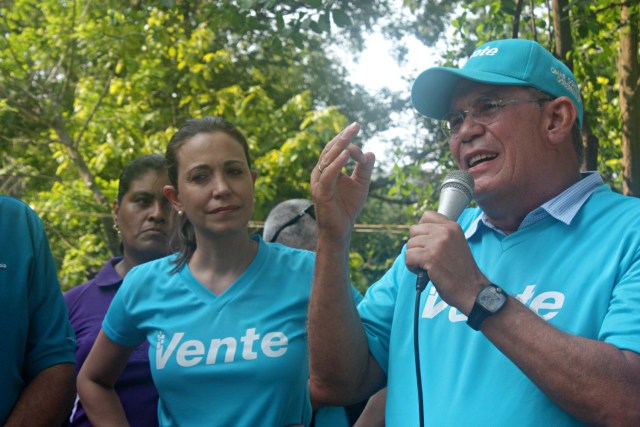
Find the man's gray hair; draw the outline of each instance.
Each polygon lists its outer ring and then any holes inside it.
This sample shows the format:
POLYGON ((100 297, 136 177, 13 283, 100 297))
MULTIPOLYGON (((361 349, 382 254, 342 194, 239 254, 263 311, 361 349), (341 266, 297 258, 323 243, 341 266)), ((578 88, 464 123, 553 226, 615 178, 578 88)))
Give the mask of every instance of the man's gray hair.
POLYGON ((264 224, 263 239, 268 242, 272 241, 277 233, 275 241, 288 246, 298 248, 314 251, 316 246, 317 239, 316 224, 314 216, 303 212, 312 205, 312 201, 305 199, 290 199, 280 203, 273 208, 268 215, 264 224), (292 224, 281 228, 286 224, 300 215, 300 218, 292 224))

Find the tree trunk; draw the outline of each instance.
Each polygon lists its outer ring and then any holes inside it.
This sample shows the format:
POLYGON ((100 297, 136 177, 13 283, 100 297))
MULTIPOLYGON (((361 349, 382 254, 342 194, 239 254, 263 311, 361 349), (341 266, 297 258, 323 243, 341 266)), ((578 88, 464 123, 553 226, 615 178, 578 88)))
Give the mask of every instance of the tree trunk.
MULTIPOLYGON (((96 182, 88 166, 69 135, 62 119, 58 116, 55 121, 54 127, 59 139, 66 148, 69 155, 76 167, 83 181, 92 193, 96 202, 100 205, 105 207, 108 213, 112 210, 108 199, 102 192, 96 182)), ((114 222, 110 215, 101 217, 107 240, 107 245, 113 256, 120 254, 120 243, 117 234, 113 229, 114 222)))
MULTIPOLYGON (((573 50, 573 40, 571 34, 571 27, 568 12, 568 0, 553 0, 552 5, 554 28, 555 30, 554 35, 555 47, 554 54, 566 64, 569 69, 573 71, 573 56, 568 54, 573 50)), ((584 170, 596 170, 598 154, 599 142, 591 130, 587 118, 587 113, 585 112, 583 119, 582 129, 583 141, 585 156, 582 168, 584 170)))
POLYGON ((516 5, 514 17, 514 21, 512 29, 512 38, 518 38, 519 34, 519 27, 524 0, 517 0, 516 5))
MULTIPOLYGON (((599 140, 592 132, 591 127, 583 124, 582 132, 583 143, 585 150, 585 157, 582 169, 588 171, 594 171, 598 169, 598 162, 599 140)), ((583 120, 587 124, 589 114, 585 111, 583 120)))
POLYGON ((620 106, 622 127, 623 177, 623 194, 640 197, 640 82, 638 42, 639 18, 638 8, 631 8, 628 4, 622 5, 621 18, 623 26, 620 32, 620 52, 618 64, 618 73, 620 77, 620 106))
POLYGON ((569 69, 573 71, 573 57, 569 55, 573 48, 573 42, 571 34, 571 29, 568 11, 568 0, 553 0, 552 4, 555 48, 554 54, 566 64, 569 69))

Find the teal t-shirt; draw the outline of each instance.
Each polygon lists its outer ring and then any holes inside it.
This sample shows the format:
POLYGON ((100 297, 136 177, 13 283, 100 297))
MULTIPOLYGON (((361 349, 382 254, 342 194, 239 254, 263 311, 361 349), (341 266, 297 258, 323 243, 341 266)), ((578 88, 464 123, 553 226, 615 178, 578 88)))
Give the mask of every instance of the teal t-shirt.
MULTIPOLYGON (((485 275, 554 326, 571 334, 609 343, 619 348, 640 352, 640 215, 640 200, 615 194, 607 186, 601 186, 588 199, 569 225, 550 217, 509 235, 504 235, 483 225, 467 240, 474 258, 485 275)), ((466 323, 466 316, 445 304, 430 283, 421 295, 419 333, 425 419, 426 426, 574 426, 582 424, 555 405, 505 356, 482 334, 471 329, 466 323)), ((358 308, 367 332, 371 352, 388 375, 387 425, 418 426, 418 412, 413 342, 413 320, 416 276, 407 269, 405 263, 405 248, 388 273, 370 288, 358 308)), ((458 221, 465 231, 480 214, 480 209, 467 209, 458 221)))
POLYGON ((306 326, 307 313, 315 256, 312 252, 264 242, 258 237, 259 244, 257 255, 248 268, 223 294, 216 296, 195 279, 187 266, 175 274, 168 274, 174 267, 170 257, 150 262, 130 270, 104 319, 103 328, 108 337, 120 345, 133 346, 146 339, 150 342, 149 356, 153 378, 160 395, 159 412, 160 424, 166 426, 285 426, 295 424, 309 425, 311 414, 308 389, 308 360, 306 326))
POLYGON ((60 289, 54 262, 42 223, 29 206, 15 199, 0 195, 0 334, 3 338, 3 347, 0 351, 0 426, 6 420, 25 386, 42 370, 60 363, 75 363, 75 335, 68 319, 67 309, 60 289))

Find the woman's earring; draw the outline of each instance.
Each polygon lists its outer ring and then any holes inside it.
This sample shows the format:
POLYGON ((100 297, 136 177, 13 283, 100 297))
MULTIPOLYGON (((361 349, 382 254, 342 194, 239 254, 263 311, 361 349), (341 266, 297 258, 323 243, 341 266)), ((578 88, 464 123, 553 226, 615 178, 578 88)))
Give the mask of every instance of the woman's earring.
POLYGON ((119 235, 121 234, 121 232, 119 226, 119 225, 114 223, 113 227, 112 227, 115 232, 119 235))
POLYGON ((182 217, 184 214, 185 213, 181 210, 178 210, 177 212, 178 216, 182 217))

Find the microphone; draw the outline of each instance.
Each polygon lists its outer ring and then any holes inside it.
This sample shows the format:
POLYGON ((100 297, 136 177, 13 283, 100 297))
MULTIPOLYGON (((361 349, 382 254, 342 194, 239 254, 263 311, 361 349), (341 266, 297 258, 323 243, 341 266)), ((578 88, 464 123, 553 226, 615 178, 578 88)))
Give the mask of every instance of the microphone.
MULTIPOLYGON (((452 220, 456 221, 473 197, 474 189, 474 178, 466 171, 457 170, 449 173, 445 178, 440 188, 439 206, 437 211, 452 220)), ((414 357, 416 369, 419 415, 419 425, 424 427, 424 416, 422 382, 422 376, 420 366, 420 358, 418 333, 420 300, 421 294, 430 280, 427 270, 421 269, 417 273, 416 288, 416 295, 414 311, 414 357)))
POLYGON ((455 221, 461 214, 472 199, 474 191, 474 179, 472 175, 465 171, 457 170, 449 173, 445 178, 440 188, 440 194, 438 212, 455 221))
MULTIPOLYGON (((439 205, 437 212, 444 215, 455 222, 472 199, 474 191, 474 179, 472 175, 465 171, 459 170, 448 173, 440 187, 439 205)), ((429 277, 426 270, 421 269, 418 274, 418 278, 416 284, 418 290, 423 290, 429 281, 429 277)))

